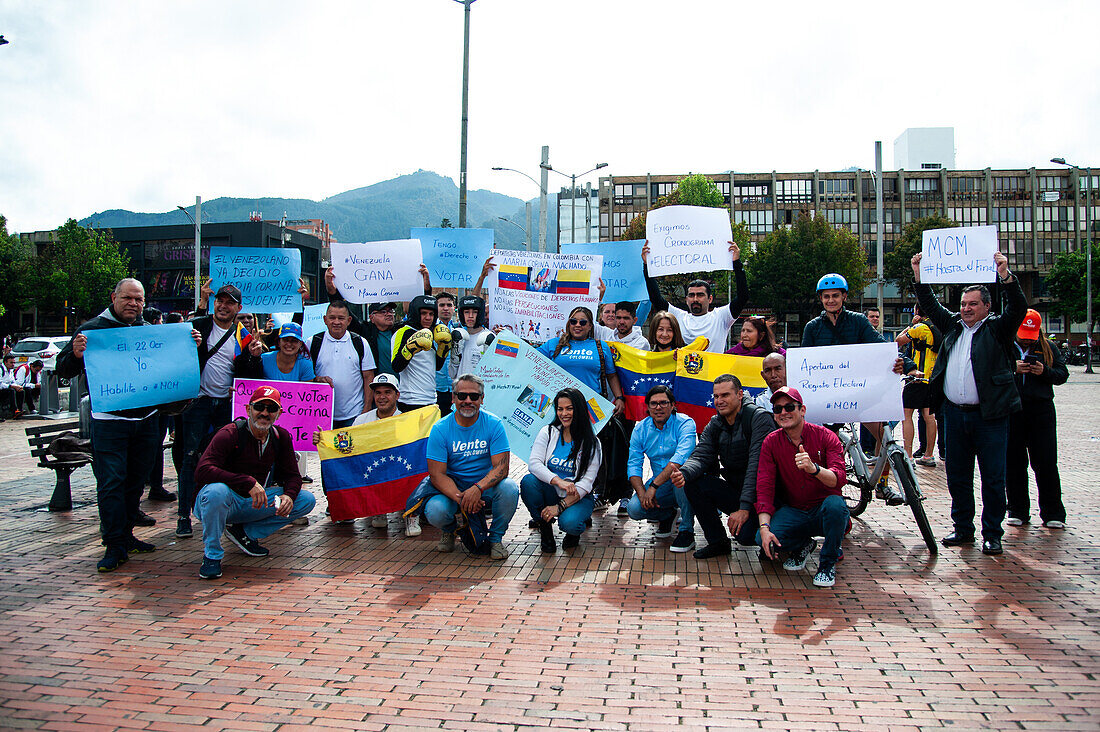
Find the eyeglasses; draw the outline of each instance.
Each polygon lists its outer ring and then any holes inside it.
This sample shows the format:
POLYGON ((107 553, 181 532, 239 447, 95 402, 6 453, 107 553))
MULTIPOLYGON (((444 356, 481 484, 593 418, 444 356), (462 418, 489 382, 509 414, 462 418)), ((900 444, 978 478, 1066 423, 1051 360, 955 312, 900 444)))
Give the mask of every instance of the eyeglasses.
POLYGON ((476 402, 482 398, 483 394, 475 392, 454 392, 455 399, 459 401, 469 401, 476 402))
POLYGON ((652 401, 648 404, 650 408, 667 408, 671 406, 671 402, 667 400, 661 401, 652 401))
POLYGON ((267 401, 262 401, 252 404, 252 410, 258 412, 273 413, 271 414, 277 413, 281 408, 273 402, 267 401))
POLYGON ((799 406, 796 402, 788 402, 783 404, 775 404, 772 408, 773 413, 777 415, 786 412, 795 412, 799 406))
POLYGON ((579 325, 583 326, 587 326, 590 322, 586 319, 569 318, 568 324, 572 326, 579 325))

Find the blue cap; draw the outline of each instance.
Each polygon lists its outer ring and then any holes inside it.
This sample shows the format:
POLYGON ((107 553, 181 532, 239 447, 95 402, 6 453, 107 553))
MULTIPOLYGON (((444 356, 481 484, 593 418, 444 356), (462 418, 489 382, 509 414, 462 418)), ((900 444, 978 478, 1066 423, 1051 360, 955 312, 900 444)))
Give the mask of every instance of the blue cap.
POLYGON ((304 343, 302 328, 298 323, 290 322, 282 325, 279 329, 278 334, 279 338, 290 337, 297 338, 300 342, 304 343))

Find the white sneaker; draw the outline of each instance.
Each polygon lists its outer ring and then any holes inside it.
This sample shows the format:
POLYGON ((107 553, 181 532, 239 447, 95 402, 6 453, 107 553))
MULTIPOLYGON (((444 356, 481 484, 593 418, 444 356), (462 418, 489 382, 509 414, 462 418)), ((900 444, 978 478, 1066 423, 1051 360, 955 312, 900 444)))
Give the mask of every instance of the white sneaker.
POLYGON ((309 525, 309 520, 308 516, 303 516, 291 521, 292 525, 299 526, 304 526, 309 525))
POLYGON ((1045 527, 1051 529, 1065 529, 1065 523, 1061 521, 1051 520, 1053 521, 1045 521, 1044 524, 1045 527))
POLYGON ((414 515, 405 518, 405 533, 407 537, 415 537, 421 535, 422 531, 420 524, 419 517, 414 515))
POLYGON ((1021 526, 1025 523, 1022 519, 1014 517, 1006 518, 1005 524, 1011 526, 1021 526))
POLYGON ((388 518, 386 514, 382 514, 371 517, 371 526, 374 528, 386 528, 388 525, 388 518))

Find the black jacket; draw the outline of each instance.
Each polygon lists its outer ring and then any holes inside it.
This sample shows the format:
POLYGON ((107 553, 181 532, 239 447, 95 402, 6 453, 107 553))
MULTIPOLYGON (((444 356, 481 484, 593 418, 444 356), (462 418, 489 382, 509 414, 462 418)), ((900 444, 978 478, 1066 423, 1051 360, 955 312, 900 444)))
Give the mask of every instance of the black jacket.
MULTIPOLYGON (((1002 315, 990 315, 978 328, 974 334, 971 350, 971 360, 982 418, 988 420, 1003 418, 1021 409, 1021 399, 1014 380, 1016 354, 1015 335, 1026 314, 1027 302, 1017 278, 1013 275, 1013 280, 1002 287, 1007 301, 1002 315)), ((943 308, 929 285, 917 282, 915 289, 921 312, 931 319, 944 335, 940 352, 930 379, 933 409, 938 410, 944 399, 943 387, 947 367, 963 327, 960 314, 943 308)))
MULTIPOLYGON (((1014 378, 1022 400, 1054 400, 1053 386, 1064 384, 1068 380, 1069 374, 1061 352, 1057 345, 1048 340, 1053 356, 1053 364, 1047 367, 1044 361, 1044 371, 1040 375, 1016 373, 1014 378)), ((1041 351, 1037 348, 1032 351, 1042 360, 1041 351)))
POLYGON ((767 435, 776 429, 774 418, 770 413, 745 399, 742 403, 742 407, 732 425, 721 415, 715 415, 706 425, 692 453, 680 469, 688 483, 706 474, 719 474, 734 489, 740 489, 739 507, 743 510, 752 510, 756 500, 756 476, 762 442, 767 435), (745 419, 749 419, 746 435, 745 419))

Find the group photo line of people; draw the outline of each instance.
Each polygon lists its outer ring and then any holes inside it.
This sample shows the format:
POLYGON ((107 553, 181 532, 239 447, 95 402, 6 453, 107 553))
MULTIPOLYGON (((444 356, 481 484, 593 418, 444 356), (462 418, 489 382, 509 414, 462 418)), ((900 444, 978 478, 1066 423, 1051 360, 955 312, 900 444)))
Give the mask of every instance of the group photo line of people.
MULTIPOLYGON (((287 412, 287 381, 331 386, 331 429, 315 428, 308 438, 323 459, 319 481, 332 523, 365 519, 381 530, 396 522, 408 537, 420 536, 422 519, 439 531, 438 552, 453 552, 457 545, 499 562, 511 554, 505 537, 520 505, 543 554, 575 550, 600 509, 652 524, 655 537, 668 540, 668 550, 704 561, 749 546, 790 572, 801 572, 817 551, 814 586, 834 586, 852 519, 842 492, 848 477, 837 426, 810 423, 805 396, 787 381, 787 350, 765 318, 740 316, 750 297, 738 247, 730 241, 728 251, 735 288, 729 303, 715 308, 712 284, 700 278, 687 283, 683 308, 668 301, 657 280, 642 267, 652 313, 640 326, 637 301, 574 306, 557 334, 534 349, 571 377, 540 407, 550 418, 519 457, 528 467, 519 482, 510 477, 511 449, 505 416, 485 409, 486 379, 477 369, 483 356, 504 345, 502 325, 491 323, 481 284, 496 266, 488 259, 471 294, 436 293, 422 264, 423 292, 407 303, 371 302, 363 322, 340 294, 338 269, 325 272, 323 331, 309 336, 299 313, 279 326, 266 314, 244 312, 238 286, 204 284, 199 302, 212 304, 188 316, 198 362, 198 396, 185 402, 90 413, 90 439, 104 553, 97 571, 112 572, 134 555, 156 551, 134 531, 156 521, 140 509, 142 497, 177 504, 175 538, 189 539, 201 523, 201 579, 222 577, 223 537, 248 556, 268 556, 262 541, 289 524, 306 524, 316 505, 304 452, 280 420, 287 412), (704 424, 678 410, 676 390, 661 382, 629 395, 616 363, 623 347, 649 352, 696 350, 759 358, 761 387, 751 391, 736 373, 714 374, 707 402, 714 414, 704 424), (403 449, 365 464, 324 459, 363 450, 362 425, 372 425, 369 438, 403 449), (260 379, 238 419, 232 418, 235 379, 260 379), (165 488, 163 444, 170 433, 178 493, 165 488), (355 492, 338 491, 349 470, 363 473, 355 492), (604 420, 586 389, 610 403, 610 419, 604 420)), ((984 555, 1002 554, 1005 527, 1032 522, 1029 469, 1035 474, 1039 520, 1051 531, 1066 527, 1059 479, 1053 386, 1067 382, 1068 368, 999 251, 993 257, 1001 304, 982 283, 963 287, 958 312, 946 309, 932 286, 921 282, 920 253, 912 258, 916 298, 912 323, 898 335, 891 378, 904 379, 902 432, 907 457, 926 470, 945 469, 952 527, 940 540, 947 548, 980 542, 984 555), (980 472, 981 513, 976 512, 974 464, 980 472)), ((885 343, 877 313, 848 310, 848 283, 839 273, 822 273, 815 292, 823 310, 805 326, 798 348, 885 343)), ((85 363, 90 331, 160 324, 162 314, 146 307, 143 283, 129 278, 119 281, 102 313, 82 324, 56 359, 59 378, 87 377, 90 392, 98 388, 85 363)), ((5 361, 0 384, 14 411, 33 398, 34 364, 15 370, 5 361)), ((864 451, 873 456, 882 443, 883 423, 862 424, 864 451)), ((907 499, 884 474, 877 496, 892 506, 907 499)), ((299 290, 305 305, 310 294, 303 278, 299 290)))

